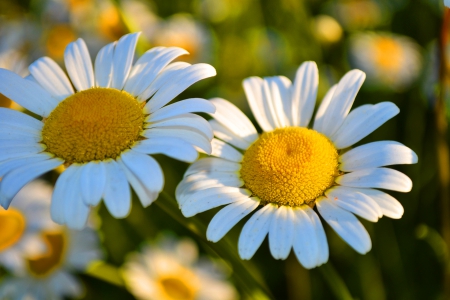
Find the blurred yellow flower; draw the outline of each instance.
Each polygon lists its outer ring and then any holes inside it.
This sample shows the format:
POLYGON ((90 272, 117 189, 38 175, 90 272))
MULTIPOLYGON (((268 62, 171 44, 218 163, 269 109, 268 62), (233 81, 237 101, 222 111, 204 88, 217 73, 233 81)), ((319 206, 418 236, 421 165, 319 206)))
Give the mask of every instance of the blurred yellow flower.
POLYGON ((339 23, 333 18, 329 16, 325 15, 317 15, 313 22, 313 29, 314 33, 319 41, 325 44, 332 44, 338 42, 342 37, 343 31, 339 23))

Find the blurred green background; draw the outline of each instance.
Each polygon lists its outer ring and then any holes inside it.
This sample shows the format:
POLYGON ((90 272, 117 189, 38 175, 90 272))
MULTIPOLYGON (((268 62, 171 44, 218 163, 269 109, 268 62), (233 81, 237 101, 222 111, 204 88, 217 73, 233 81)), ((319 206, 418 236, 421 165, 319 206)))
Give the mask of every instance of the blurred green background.
MULTIPOLYGON (((448 191, 448 133, 445 120, 446 76, 440 70, 448 68, 439 53, 446 45, 439 47, 439 40, 444 14, 443 2, 439 0, 202 0, 109 1, 105 0, 65 0, 31 1, 1 0, 0 5, 0 54, 15 48, 27 65, 44 54, 60 62, 65 45, 79 36, 85 39, 94 58, 99 48, 130 31, 143 31, 138 48, 141 53, 154 45, 181 46, 191 52, 191 56, 180 59, 192 63, 203 62, 211 64, 217 69, 217 76, 194 85, 177 98, 195 97, 222 97, 234 103, 253 120, 241 83, 245 77, 283 75, 293 80, 297 67, 305 60, 317 61, 320 73, 318 103, 329 88, 349 70, 356 67, 368 72, 382 72, 364 84, 355 101, 355 106, 392 100, 400 109, 400 114, 358 144, 381 140, 396 140, 413 149, 420 156, 418 165, 394 167, 410 176, 414 184, 413 190, 406 194, 389 192, 404 205, 405 213, 399 221, 384 217, 374 224, 361 220, 372 238, 373 248, 366 256, 358 254, 340 239, 328 225, 324 225, 330 248, 330 258, 328 265, 305 271, 292 253, 286 261, 276 261, 269 253, 267 239, 250 262, 239 263, 236 259, 238 237, 244 221, 240 222, 227 236, 228 240, 213 244, 206 241, 204 228, 197 228, 198 235, 185 227, 192 219, 185 219, 174 207, 173 192, 188 165, 162 156, 156 156, 165 173, 165 191, 154 204, 144 210, 135 198, 131 214, 124 220, 113 219, 103 206, 98 210, 101 221, 100 232, 108 263, 120 267, 128 253, 136 250, 145 239, 154 239, 162 231, 173 231, 179 236, 190 236, 198 242, 202 252, 223 260, 230 267, 231 279, 241 294, 242 299, 260 299, 252 291, 256 283, 247 277, 252 273, 270 299, 327 299, 342 298, 348 295, 355 299, 450 299, 449 228, 450 217, 448 191), (400 44, 376 51, 377 43, 367 43, 357 50, 352 49, 352 41, 369 32, 373 37, 381 33, 389 37, 408 37, 408 45, 400 44), (387 54, 386 68, 379 60, 372 64, 368 61, 387 54), (416 55, 412 58, 405 54, 412 43, 416 55), (358 52, 368 54, 358 66, 358 52), (376 81, 390 74, 395 76, 391 80, 376 81), (397 56, 383 49, 395 49, 397 56), (394 81, 404 79, 401 85, 394 81), (242 272, 247 267, 250 273, 242 272)), ((87 275, 79 274, 86 286, 86 299, 135 299, 125 289, 87 275)), ((218 209, 193 216, 194 221, 207 225, 218 209)), ((47 179, 54 181, 56 175, 50 174, 47 179)))

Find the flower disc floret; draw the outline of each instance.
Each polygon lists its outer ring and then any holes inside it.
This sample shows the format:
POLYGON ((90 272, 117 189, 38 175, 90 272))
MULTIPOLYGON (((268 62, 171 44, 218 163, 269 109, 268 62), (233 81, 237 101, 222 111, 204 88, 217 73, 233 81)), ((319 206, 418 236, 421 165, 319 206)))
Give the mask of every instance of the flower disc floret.
POLYGON ((138 139, 144 127, 145 116, 140 103, 127 92, 109 88, 92 88, 74 94, 65 99, 56 107, 45 121, 42 133, 42 143, 47 146, 46 151, 65 160, 67 164, 76 163, 84 163, 95 160, 115 159, 125 150, 130 148, 138 139))
POLYGON ((281 205, 298 206, 311 203, 333 184, 338 172, 338 153, 330 140, 322 134, 311 129, 295 127, 277 129, 270 132, 263 133, 257 141, 253 143, 245 153, 242 163, 241 176, 245 183, 245 187, 251 190, 254 195, 260 198, 263 202, 281 205))

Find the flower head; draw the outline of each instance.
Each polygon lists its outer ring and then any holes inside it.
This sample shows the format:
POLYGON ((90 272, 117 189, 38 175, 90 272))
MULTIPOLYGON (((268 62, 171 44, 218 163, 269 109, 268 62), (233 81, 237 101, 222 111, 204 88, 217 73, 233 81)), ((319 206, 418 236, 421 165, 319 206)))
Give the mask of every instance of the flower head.
POLYGON ((138 33, 125 35, 117 42, 106 45, 99 52, 93 66, 85 43, 81 38, 67 46, 64 56, 68 77, 54 61, 47 57, 39 59, 28 67, 32 77, 25 79, 9 71, 0 68, 0 92, 42 118, 37 119, 16 111, 0 108, 0 178, 0 204, 7 209, 15 194, 29 181, 63 164, 66 169, 57 180, 51 206, 51 214, 54 221, 75 228, 81 228, 85 225, 90 208, 104 199, 106 206, 113 216, 120 218, 126 216, 130 210, 131 200, 130 183, 144 206, 150 205, 157 197, 163 186, 164 178, 160 166, 149 154, 161 153, 183 161, 192 162, 199 156, 194 146, 207 152, 211 151, 210 141, 213 136, 210 126, 205 120, 191 112, 214 112, 214 106, 206 100, 197 98, 185 100, 166 106, 171 100, 195 82, 215 75, 214 68, 206 64, 191 65, 183 62, 170 63, 175 58, 188 53, 184 49, 157 47, 149 50, 132 65, 138 33))
POLYGON ((124 267, 124 279, 129 289, 138 299, 155 300, 194 300, 198 299, 221 300, 230 300, 237 299, 237 294, 234 288, 230 284, 225 281, 225 277, 222 271, 212 262, 205 259, 199 261, 197 247, 190 239, 176 240, 166 237, 161 239, 156 243, 150 244, 146 244, 140 253, 135 253, 129 256, 124 267))
POLYGON ((282 76, 266 78, 252 77, 244 80, 244 87, 252 112, 264 132, 260 136, 250 121, 237 107, 225 100, 217 98, 210 100, 218 107, 210 123, 217 139, 213 139, 213 157, 200 159, 189 167, 182 181, 177 188, 176 195, 183 214, 188 217, 222 205, 228 205, 215 215, 208 227, 207 238, 215 242, 219 240, 242 219, 260 207, 245 224, 239 239, 239 254, 244 259, 250 259, 268 234, 271 254, 278 259, 285 259, 292 248, 303 266, 310 269, 328 261, 328 246, 323 228, 315 208, 327 223, 355 250, 363 254, 371 249, 371 241, 369 235, 354 214, 374 222, 384 215, 394 218, 400 218, 404 210, 397 200, 376 188, 405 192, 411 191, 412 182, 405 174, 382 166, 417 163, 417 156, 412 150, 397 142, 391 141, 374 142, 348 150, 353 145, 368 135, 399 112, 397 106, 390 102, 361 106, 349 112, 357 93, 365 78, 365 74, 358 70, 349 71, 337 85, 333 86, 321 102, 312 126, 308 127, 312 118, 318 86, 318 72, 315 62, 306 62, 299 67, 294 84, 282 76))
POLYGON ((52 188, 43 182, 35 181, 26 185, 15 198, 13 206, 8 210, 0 211, 0 222, 2 226, 2 233, 0 239, 0 264, 5 267, 11 274, 6 276, 0 284, 0 299, 33 299, 37 300, 56 299, 61 299, 65 296, 80 296, 82 289, 80 282, 70 273, 74 270, 83 271, 93 261, 101 257, 97 235, 90 227, 80 231, 74 231, 58 225, 51 221, 49 211, 52 188))

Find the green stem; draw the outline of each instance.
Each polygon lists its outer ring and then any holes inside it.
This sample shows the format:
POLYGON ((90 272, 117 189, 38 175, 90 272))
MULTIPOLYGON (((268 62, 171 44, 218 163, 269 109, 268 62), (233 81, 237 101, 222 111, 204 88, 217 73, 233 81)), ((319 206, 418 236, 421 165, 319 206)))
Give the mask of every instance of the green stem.
POLYGON ((336 271, 330 261, 319 268, 319 270, 332 291, 336 297, 336 299, 345 300, 351 300, 353 299, 347 287, 342 279, 336 271))

